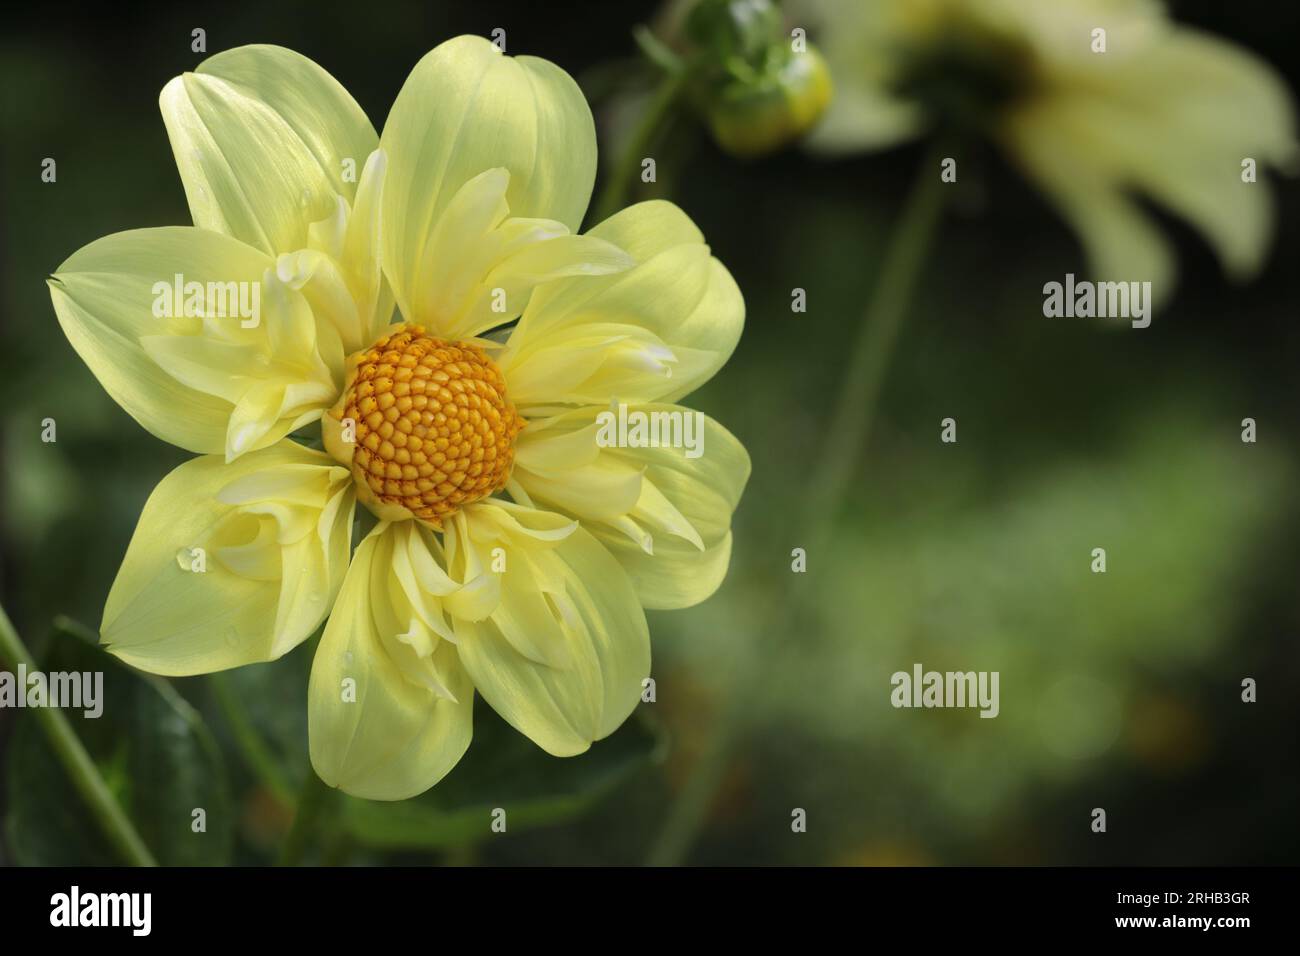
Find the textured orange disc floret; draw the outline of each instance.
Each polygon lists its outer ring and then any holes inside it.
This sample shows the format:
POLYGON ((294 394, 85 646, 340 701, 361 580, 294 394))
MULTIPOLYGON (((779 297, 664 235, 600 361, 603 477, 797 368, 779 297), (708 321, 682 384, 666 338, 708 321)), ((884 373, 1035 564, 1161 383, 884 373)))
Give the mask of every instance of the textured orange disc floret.
POLYGON ((418 326, 407 325, 383 337, 356 358, 356 371, 342 403, 340 418, 355 421, 355 444, 351 465, 355 480, 366 485, 379 501, 405 507, 417 517, 441 529, 442 519, 466 504, 488 496, 505 486, 513 462, 515 437, 525 424, 506 397, 505 381, 496 365, 476 345, 433 338, 418 326))

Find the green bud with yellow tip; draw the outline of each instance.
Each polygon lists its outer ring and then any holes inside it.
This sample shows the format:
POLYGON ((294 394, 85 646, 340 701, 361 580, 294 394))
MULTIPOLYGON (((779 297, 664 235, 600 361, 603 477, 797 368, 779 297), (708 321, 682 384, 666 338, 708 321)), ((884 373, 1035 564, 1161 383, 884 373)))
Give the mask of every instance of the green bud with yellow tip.
POLYGON ((731 77, 727 82, 715 88, 705 100, 704 112, 713 137, 720 148, 736 156, 755 157, 769 154, 798 139, 816 123, 830 102, 833 89, 829 71, 820 53, 810 45, 802 52, 789 52, 752 78, 731 77))
POLYGON ((690 94, 696 110, 706 123, 721 149, 740 157, 754 157, 771 153, 799 138, 818 121, 831 99, 832 86, 827 66, 820 53, 808 45, 800 30, 787 34, 780 10, 769 0, 698 0, 685 20, 685 34, 695 53, 689 62, 693 73, 690 94))

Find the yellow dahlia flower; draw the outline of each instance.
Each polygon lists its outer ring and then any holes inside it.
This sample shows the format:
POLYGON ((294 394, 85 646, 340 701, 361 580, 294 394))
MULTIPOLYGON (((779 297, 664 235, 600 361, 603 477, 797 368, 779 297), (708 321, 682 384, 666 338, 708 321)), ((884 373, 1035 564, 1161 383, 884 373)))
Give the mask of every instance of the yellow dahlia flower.
POLYGON ((1079 235, 1096 274, 1109 279, 1136 277, 1151 281, 1157 297, 1167 293, 1175 270, 1166 242, 1134 197, 1140 193, 1170 208, 1204 232, 1230 276, 1246 278, 1261 264, 1273 226, 1268 184, 1243 181, 1243 162, 1253 160, 1262 176, 1265 166, 1293 164, 1296 150, 1291 100, 1281 80, 1266 63, 1245 50, 1169 20, 1162 5, 1150 0, 843 0, 803 0, 802 6, 820 20, 838 94, 814 139, 828 152, 880 148, 937 127, 986 136, 997 143, 1044 192, 1079 235))
POLYGON ((164 478, 147 502, 105 607, 101 637, 120 659, 160 675, 191 675, 275 659, 305 640, 329 616, 313 664, 308 701, 311 761, 325 782, 369 799, 401 799, 428 789, 457 763, 469 744, 474 692, 550 754, 576 755, 617 728, 638 702, 651 660, 644 608, 684 608, 718 588, 730 560, 730 520, 750 471, 745 448, 719 424, 672 404, 713 375, 733 352, 743 325, 743 297, 687 216, 669 202, 643 202, 578 235, 593 184, 597 153, 592 115, 574 80, 546 60, 503 56, 483 38, 461 37, 440 45, 414 67, 379 137, 351 96, 318 65, 286 49, 256 45, 223 52, 165 86, 160 103, 196 226, 143 229, 107 236, 75 252, 49 281, 55 310, 69 340, 112 397, 152 434, 199 455, 164 478), (599 441, 612 402, 625 414, 699 423, 698 451, 599 441), (378 519, 353 553, 351 542, 357 500, 378 519), (305 447, 290 436, 319 419, 326 452, 305 447))

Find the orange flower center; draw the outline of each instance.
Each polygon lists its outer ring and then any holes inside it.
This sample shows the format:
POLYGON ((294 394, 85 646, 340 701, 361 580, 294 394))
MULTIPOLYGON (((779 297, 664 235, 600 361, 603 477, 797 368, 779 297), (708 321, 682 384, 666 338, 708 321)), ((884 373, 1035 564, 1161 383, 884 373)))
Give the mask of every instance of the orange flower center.
POLYGON ((403 507, 419 519, 441 530, 442 520, 466 504, 491 495, 505 486, 513 464, 515 438, 525 423, 507 397, 502 373, 481 348, 469 343, 451 342, 430 336, 418 326, 404 324, 352 358, 347 388, 330 415, 339 423, 346 443, 350 421, 353 434, 351 469, 364 502, 403 507))

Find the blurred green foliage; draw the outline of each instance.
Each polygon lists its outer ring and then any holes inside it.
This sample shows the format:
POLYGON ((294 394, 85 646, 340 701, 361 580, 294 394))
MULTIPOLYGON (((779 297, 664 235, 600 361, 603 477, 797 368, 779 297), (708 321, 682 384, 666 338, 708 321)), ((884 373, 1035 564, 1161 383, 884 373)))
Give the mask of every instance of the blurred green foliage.
MULTIPOLYGON (((233 832, 231 796, 222 755, 200 714, 164 680, 135 672, 66 628, 55 627, 55 641, 41 662, 44 670, 78 674, 103 672, 102 715, 91 718, 76 710, 67 714, 109 787, 162 865, 218 865, 230 862, 233 832)), ((16 862, 26 865, 56 866, 119 865, 120 861, 82 806, 61 764, 50 756, 48 742, 31 713, 21 713, 7 758, 8 808, 5 830, 16 862)))

